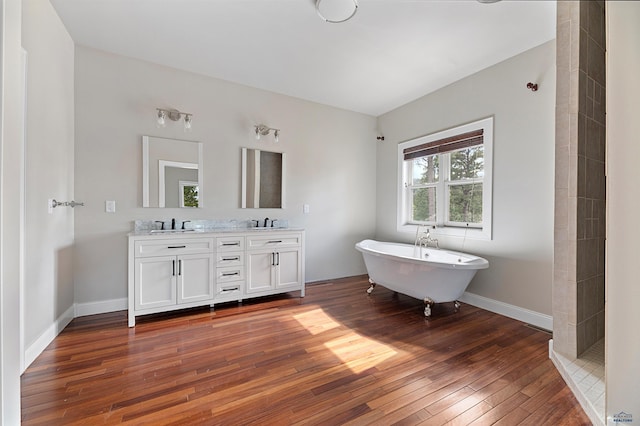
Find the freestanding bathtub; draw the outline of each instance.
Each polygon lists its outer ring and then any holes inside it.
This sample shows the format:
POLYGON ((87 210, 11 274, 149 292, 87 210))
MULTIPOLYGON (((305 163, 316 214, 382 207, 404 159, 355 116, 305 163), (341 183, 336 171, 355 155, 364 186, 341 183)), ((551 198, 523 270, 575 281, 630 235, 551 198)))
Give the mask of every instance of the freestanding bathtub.
POLYGON ((430 317, 433 303, 454 302, 456 309, 460 306, 458 300, 463 293, 478 270, 488 268, 489 264, 486 259, 469 254, 441 249, 418 247, 409 244, 382 242, 371 240, 364 240, 356 244, 355 248, 362 253, 371 285, 367 291, 370 295, 377 283, 389 289, 424 301, 425 306, 424 315, 430 317))

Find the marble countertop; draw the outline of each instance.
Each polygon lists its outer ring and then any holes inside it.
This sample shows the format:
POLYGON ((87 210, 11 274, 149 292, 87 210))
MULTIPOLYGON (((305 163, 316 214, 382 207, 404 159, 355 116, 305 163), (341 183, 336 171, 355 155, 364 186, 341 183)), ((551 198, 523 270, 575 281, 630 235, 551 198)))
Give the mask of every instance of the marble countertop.
MULTIPOLYGON (((165 220, 160 221, 148 220, 138 220, 134 221, 134 230, 127 235, 132 236, 181 236, 211 234, 242 233, 251 233, 289 231, 303 231, 304 228, 290 227, 287 219, 275 219, 271 222, 275 225, 271 227, 255 227, 256 220, 238 220, 234 219, 224 220, 173 220, 177 227, 183 227, 183 221, 186 229, 158 229, 161 222, 165 228, 169 228, 172 224, 172 220, 165 220)), ((258 223, 263 222, 260 219, 258 223)))
POLYGON ((242 233, 261 233, 289 231, 295 231, 299 232, 304 230, 303 228, 289 227, 262 227, 240 228, 221 227, 219 228, 205 228, 178 230, 141 230, 130 232, 128 236, 157 236, 161 237, 165 236, 185 236, 192 235, 215 234, 222 234, 233 233, 237 234, 242 233))

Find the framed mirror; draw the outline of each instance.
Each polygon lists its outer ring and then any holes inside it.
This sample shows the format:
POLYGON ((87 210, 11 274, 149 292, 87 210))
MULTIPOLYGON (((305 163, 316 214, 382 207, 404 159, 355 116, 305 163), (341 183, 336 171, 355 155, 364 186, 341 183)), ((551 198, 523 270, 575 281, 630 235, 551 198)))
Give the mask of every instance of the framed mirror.
POLYGON ((284 208, 285 200, 285 154, 255 149, 242 148, 242 169, 241 208, 284 208))
POLYGON ((203 172, 202 151, 203 147, 201 142, 187 141, 144 136, 142 140, 143 160, 143 207, 176 208, 202 208, 203 172))

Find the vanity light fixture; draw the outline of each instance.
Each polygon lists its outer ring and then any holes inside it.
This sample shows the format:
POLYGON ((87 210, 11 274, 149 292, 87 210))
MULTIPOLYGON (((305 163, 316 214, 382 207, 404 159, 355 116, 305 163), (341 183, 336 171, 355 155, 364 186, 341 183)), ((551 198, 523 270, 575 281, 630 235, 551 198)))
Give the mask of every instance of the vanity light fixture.
POLYGON ((274 139, 276 143, 279 142, 279 134, 280 130, 279 129, 271 128, 263 124, 253 126, 255 127, 255 135, 257 140, 261 140, 261 136, 267 136, 272 130, 274 133, 274 139))
POLYGON ((165 127, 167 118, 173 121, 178 121, 183 117, 184 126, 184 130, 187 131, 191 129, 192 125, 192 118, 193 114, 179 111, 174 109, 170 109, 156 108, 157 112, 157 125, 160 127, 165 127))
POLYGON ((332 23, 339 23, 346 22, 354 16, 358 9, 358 4, 357 0, 316 0, 315 4, 316 12, 325 22, 332 23))

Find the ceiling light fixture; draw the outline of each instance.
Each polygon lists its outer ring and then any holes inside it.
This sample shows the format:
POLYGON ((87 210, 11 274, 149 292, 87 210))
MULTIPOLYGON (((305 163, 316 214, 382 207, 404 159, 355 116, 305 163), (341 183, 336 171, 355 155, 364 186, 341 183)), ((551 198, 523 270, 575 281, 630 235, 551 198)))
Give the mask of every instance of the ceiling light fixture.
POLYGON ((157 112, 157 123, 158 127, 165 127, 167 118, 173 121, 179 121, 182 117, 184 121, 184 130, 186 131, 191 130, 192 124, 192 118, 193 114, 179 111, 174 109, 170 109, 156 108, 157 112))
POLYGON ((345 22, 354 16, 358 9, 358 5, 357 0, 316 0, 315 7, 318 14, 324 21, 331 23, 340 23, 345 22))
POLYGON ((280 130, 279 129, 271 128, 263 124, 253 126, 255 127, 255 135, 257 140, 261 140, 261 136, 267 136, 272 130, 274 133, 274 140, 276 143, 279 142, 279 134, 280 130))

